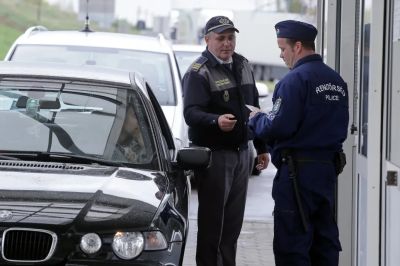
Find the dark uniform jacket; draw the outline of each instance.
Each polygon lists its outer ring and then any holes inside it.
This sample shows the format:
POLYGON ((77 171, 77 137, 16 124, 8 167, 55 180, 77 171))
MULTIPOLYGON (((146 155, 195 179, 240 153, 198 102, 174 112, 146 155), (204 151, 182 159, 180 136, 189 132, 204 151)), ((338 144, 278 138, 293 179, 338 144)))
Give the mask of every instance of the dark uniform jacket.
POLYGON ((346 138, 349 119, 348 94, 347 85, 338 73, 323 63, 322 59, 319 55, 315 54, 300 59, 293 68, 276 86, 272 99, 274 104, 271 112, 266 115, 258 114, 248 122, 257 136, 268 142, 273 148, 272 161, 275 165, 279 160, 280 151, 287 149, 302 151, 327 151, 337 152, 342 150, 342 144, 346 138))
MULTIPOLYGON (((224 149, 246 149, 248 140, 253 139, 253 134, 249 129, 247 124, 250 111, 244 104, 247 104, 259 107, 258 94, 255 84, 252 72, 247 60, 242 56, 236 53, 232 56, 233 60, 232 72, 219 63, 207 49, 191 66, 183 78, 184 102, 184 114, 185 120, 189 127, 189 139, 196 145, 208 147, 213 150, 224 149), (218 125, 218 116, 229 113, 233 114, 237 120, 236 124, 233 130, 229 132, 223 132, 218 125)), ((261 142, 254 143, 258 153, 262 153, 266 152, 266 146, 261 142)))

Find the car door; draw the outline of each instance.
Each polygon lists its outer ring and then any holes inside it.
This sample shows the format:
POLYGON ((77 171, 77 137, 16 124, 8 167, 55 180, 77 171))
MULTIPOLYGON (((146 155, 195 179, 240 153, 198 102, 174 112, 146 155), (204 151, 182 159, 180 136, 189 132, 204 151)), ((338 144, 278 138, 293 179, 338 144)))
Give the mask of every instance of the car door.
POLYGON ((185 171, 184 171, 178 167, 174 167, 172 163, 176 158, 176 151, 172 134, 167 121, 161 108, 151 88, 147 82, 146 85, 146 90, 149 97, 149 101, 152 105, 149 111, 153 112, 152 119, 154 119, 154 123, 159 129, 159 134, 157 134, 158 142, 162 148, 159 153, 163 154, 164 158, 161 158, 161 165, 164 167, 165 173, 168 177, 169 183, 169 192, 173 194, 175 207, 187 220, 189 211, 188 210, 189 205, 190 187, 189 179, 185 171))

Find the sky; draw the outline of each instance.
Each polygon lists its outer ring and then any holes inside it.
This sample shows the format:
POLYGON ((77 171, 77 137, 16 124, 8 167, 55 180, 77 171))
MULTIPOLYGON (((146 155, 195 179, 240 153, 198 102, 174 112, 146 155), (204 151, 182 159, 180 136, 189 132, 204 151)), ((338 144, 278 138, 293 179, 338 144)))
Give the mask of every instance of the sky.
MULTIPOLYGON (((278 65, 283 65, 282 61, 279 57, 279 50, 276 44, 276 36, 274 28, 274 24, 280 20, 287 19, 292 19, 303 20, 298 14, 280 13, 273 12, 276 8, 275 4, 277 0, 168 0, 115 0, 115 17, 119 19, 125 19, 135 25, 138 19, 146 21, 146 26, 151 28, 154 26, 157 32, 162 32, 167 36, 170 34, 172 25, 177 28, 178 36, 175 42, 182 43, 191 43, 202 42, 198 34, 209 18, 216 15, 224 15, 231 18, 240 31, 237 42, 237 51, 244 54, 249 59, 256 62, 271 62, 278 65), (187 12, 177 14, 171 10, 183 9, 187 12), (153 17, 168 17, 167 21, 162 19, 155 21, 153 17), (268 51, 267 53, 260 51, 268 51)), ((56 3, 62 6, 74 9, 77 13, 79 0, 46 0, 51 3, 56 3)), ((310 5, 317 3, 317 0, 301 0, 306 2, 310 5)))

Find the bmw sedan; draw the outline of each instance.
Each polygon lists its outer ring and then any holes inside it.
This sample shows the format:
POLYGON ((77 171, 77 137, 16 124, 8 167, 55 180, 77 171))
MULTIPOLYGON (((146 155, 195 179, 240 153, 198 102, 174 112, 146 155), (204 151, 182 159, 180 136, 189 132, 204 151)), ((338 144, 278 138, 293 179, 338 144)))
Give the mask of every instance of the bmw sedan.
POLYGON ((182 265, 188 229, 188 198, 191 190, 186 170, 205 168, 209 165, 210 152, 207 148, 194 147, 177 150, 168 123, 150 87, 139 74, 89 66, 74 68, 59 64, 49 65, 9 62, 1 62, 0 67, 0 215, 0 241, 1 249, 0 264, 7 265, 182 265))

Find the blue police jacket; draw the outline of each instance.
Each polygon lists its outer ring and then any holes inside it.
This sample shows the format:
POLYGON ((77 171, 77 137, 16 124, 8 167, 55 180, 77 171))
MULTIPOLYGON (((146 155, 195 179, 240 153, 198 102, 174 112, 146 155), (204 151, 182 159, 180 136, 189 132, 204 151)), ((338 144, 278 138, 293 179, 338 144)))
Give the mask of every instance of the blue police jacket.
POLYGON ((347 85, 338 73, 323 63, 321 56, 317 54, 313 54, 300 59, 293 68, 276 86, 273 95, 273 109, 267 114, 258 112, 249 122, 249 126, 253 129, 256 136, 266 141, 272 149, 272 161, 276 166, 280 161, 280 152, 284 149, 288 149, 300 151, 330 151, 334 152, 342 150, 342 144, 346 138, 349 119, 348 94, 347 85))
MULTIPOLYGON (((189 139, 196 145, 208 147, 213 150, 224 149, 246 149, 248 140, 253 139, 253 134, 248 126, 248 118, 250 112, 244 104, 259 106, 257 88, 256 90, 253 74, 246 58, 236 53, 232 55, 233 62, 232 71, 223 67, 207 49, 202 54, 191 66, 185 74, 183 79, 184 101, 184 118, 189 127, 189 139), (218 125, 218 117, 223 114, 232 113, 237 121, 234 128, 231 132, 223 132, 218 125)), ((260 141, 253 141, 258 153, 262 153, 266 152, 266 145, 260 141)))

